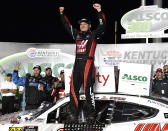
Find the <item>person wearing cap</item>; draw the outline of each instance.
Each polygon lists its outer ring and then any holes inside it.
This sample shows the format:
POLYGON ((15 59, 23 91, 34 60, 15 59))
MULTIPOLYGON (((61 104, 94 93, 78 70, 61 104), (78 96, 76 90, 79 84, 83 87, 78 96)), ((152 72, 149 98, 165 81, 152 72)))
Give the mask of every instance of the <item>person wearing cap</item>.
POLYGON ((164 75, 163 74, 164 79, 167 79, 168 81, 168 65, 164 65, 163 68, 163 73, 164 75))
POLYGON ((2 113, 3 115, 7 113, 11 113, 14 112, 14 105, 15 95, 17 90, 17 86, 12 82, 12 74, 10 73, 8 73, 6 77, 6 81, 1 83, 0 90, 2 94, 2 113))
POLYGON ((152 95, 163 96, 168 97, 168 80, 167 79, 163 79, 163 70, 160 68, 159 67, 156 71, 155 79, 153 80, 152 89, 152 95))
POLYGON ((65 88, 65 81, 64 70, 61 70, 60 74, 60 78, 61 80, 59 82, 59 86, 58 84, 59 89, 60 89, 64 90, 65 88))
POLYGON ((93 88, 94 80, 93 82, 94 70, 94 56, 97 43, 97 42, 104 33, 106 21, 104 13, 102 12, 101 5, 97 3, 93 4, 93 9, 96 9, 98 15, 99 23, 99 24, 96 30, 92 31, 91 30, 91 24, 90 20, 86 19, 82 19, 78 22, 80 25, 80 31, 79 31, 72 26, 68 19, 64 14, 64 7, 60 7, 59 9, 62 23, 70 35, 72 36, 76 43, 76 57, 73 70, 72 75, 70 90, 70 106, 71 114, 72 114, 70 118, 75 121, 78 117, 79 111, 79 91, 82 84, 84 85, 84 92, 86 96, 86 100, 88 108, 87 115, 88 121, 91 121, 95 119, 95 104, 94 99, 93 88))
POLYGON ((157 68, 156 72, 154 76, 154 80, 163 79, 163 73, 162 75, 163 71, 161 68, 157 68))
POLYGON ((16 85, 20 86, 24 86, 25 88, 25 97, 26 105, 25 110, 33 109, 37 109, 41 104, 44 100, 45 88, 45 82, 40 74, 41 72, 41 67, 38 65, 33 67, 33 71, 34 75, 33 76, 25 77, 27 76, 23 77, 19 77, 18 74, 19 68, 19 64, 17 63, 14 68, 13 75, 13 80, 16 85))
POLYGON ((57 87, 53 89, 52 96, 54 96, 54 101, 55 103, 58 99, 59 101, 59 94, 60 90, 65 90, 65 81, 64 74, 64 70, 61 70, 60 73, 60 79, 62 79, 58 81, 58 83, 57 87))
POLYGON ((46 101, 51 102, 55 101, 54 100, 54 96, 52 94, 54 88, 57 88, 59 81, 60 80, 56 77, 53 77, 52 74, 52 69, 49 67, 47 67, 45 71, 45 75, 44 79, 46 86, 46 90, 45 88, 46 94, 46 101))

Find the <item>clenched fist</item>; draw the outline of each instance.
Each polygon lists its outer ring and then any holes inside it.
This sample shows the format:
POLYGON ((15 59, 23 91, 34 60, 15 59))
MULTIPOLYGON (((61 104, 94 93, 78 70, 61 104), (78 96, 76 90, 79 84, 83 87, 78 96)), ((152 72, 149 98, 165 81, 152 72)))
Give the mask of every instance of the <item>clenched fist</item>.
POLYGON ((64 7, 59 7, 60 13, 61 14, 63 14, 64 10, 64 7))
POLYGON ((101 10, 101 5, 97 3, 95 3, 94 5, 93 3, 93 8, 97 10, 99 13, 101 10))

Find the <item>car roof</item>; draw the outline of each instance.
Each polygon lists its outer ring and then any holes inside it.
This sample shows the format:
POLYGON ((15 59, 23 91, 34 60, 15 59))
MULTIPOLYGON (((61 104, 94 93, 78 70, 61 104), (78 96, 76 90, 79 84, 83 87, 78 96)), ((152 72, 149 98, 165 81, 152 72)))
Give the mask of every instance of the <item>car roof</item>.
MULTIPOLYGON (((100 95, 102 95, 102 97, 95 99, 98 100, 120 100, 118 101, 123 100, 124 100, 124 98, 124 97, 129 96, 139 98, 144 98, 154 100, 168 105, 168 98, 161 96, 154 96, 156 95, 148 96, 144 96, 134 95, 119 93, 95 93, 95 96, 100 95), (110 99, 106 98, 106 96, 110 96, 112 97, 110 99), (114 98, 112 96, 117 96, 119 97, 114 97, 114 98), (122 95, 123 97, 123 98, 121 97, 122 95)), ((81 94, 79 95, 83 95, 85 94, 81 94)))

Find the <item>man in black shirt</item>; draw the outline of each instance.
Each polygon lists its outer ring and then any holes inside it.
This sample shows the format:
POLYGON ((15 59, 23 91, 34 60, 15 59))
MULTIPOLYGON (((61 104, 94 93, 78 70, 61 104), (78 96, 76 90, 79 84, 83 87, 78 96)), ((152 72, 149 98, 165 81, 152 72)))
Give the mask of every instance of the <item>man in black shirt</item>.
POLYGON ((52 94, 52 90, 58 86, 59 82, 58 78, 57 77, 53 77, 52 74, 52 69, 49 67, 47 67, 45 71, 45 75, 46 74, 44 78, 43 78, 45 82, 46 86, 45 93, 46 91, 46 97, 45 95, 46 101, 51 102, 53 102, 54 97, 50 94, 52 94))
POLYGON ((61 70, 60 75, 60 79, 62 80, 59 81, 58 88, 64 90, 65 88, 65 81, 64 74, 64 70, 61 70))
POLYGON ((52 92, 52 96, 54 97, 54 102, 53 100, 54 103, 59 100, 59 94, 60 90, 65 90, 65 81, 64 76, 64 72, 63 69, 60 73, 60 76, 61 80, 59 80, 58 85, 55 87, 54 88, 52 92))
POLYGON ((160 69, 157 69, 155 79, 153 80, 152 91, 152 95, 154 95, 168 97, 168 80, 167 79, 163 79, 163 74, 162 69, 158 68, 160 69))
POLYGON ((16 85, 20 86, 24 86, 26 90, 25 94, 26 100, 25 99, 26 103, 26 110, 35 109, 37 109, 41 104, 44 100, 45 90, 44 92, 45 88, 45 83, 41 75, 40 76, 41 72, 41 67, 38 65, 37 65, 33 67, 33 71, 34 75, 29 77, 30 78, 23 77, 19 77, 18 73, 19 69, 19 64, 16 64, 13 72, 13 81, 16 85))

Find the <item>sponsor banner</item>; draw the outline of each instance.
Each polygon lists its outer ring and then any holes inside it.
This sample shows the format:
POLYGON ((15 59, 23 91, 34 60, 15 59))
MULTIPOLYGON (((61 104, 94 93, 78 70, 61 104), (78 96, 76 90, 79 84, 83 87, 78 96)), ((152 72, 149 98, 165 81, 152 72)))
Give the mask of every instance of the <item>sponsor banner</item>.
MULTIPOLYGON (((116 91, 115 88, 115 84, 114 71, 114 67, 96 67, 96 71, 95 78, 96 76, 94 87, 94 93, 102 92, 103 93, 115 92, 116 91)), ((69 93, 70 91, 70 84, 72 72, 72 69, 65 69, 65 84, 66 90, 65 88, 65 93, 69 93)), ((81 94, 83 91, 83 85, 82 83, 82 88, 80 90, 81 94)))
POLYGON ((139 64, 126 63, 122 63, 120 64, 120 68, 119 85, 118 92, 127 93, 125 94, 140 95, 144 95, 149 96, 150 90, 151 71, 152 68, 151 65, 139 64))
MULTIPOLYGON (((33 66, 38 65, 40 65, 42 69, 42 71, 41 75, 44 76, 45 74, 45 68, 47 67, 51 67, 53 71, 53 76, 59 77, 59 74, 61 70, 65 69, 69 69, 73 68, 74 61, 76 56, 69 54, 66 53, 60 49, 42 49, 34 48, 30 48, 26 50, 24 51, 26 52, 22 52, 10 55, 0 60, 0 81, 2 82, 7 73, 12 73, 14 69, 14 65, 17 63, 21 64, 20 65, 19 76, 25 76, 26 73, 31 73, 33 76, 33 66)), ((63 44, 62 49, 64 46, 63 44)))
MULTIPOLYGON (((9 52, 4 52, 1 56, 7 55, 7 56, 1 59, 0 62, 0 82, 4 81, 4 78, 7 73, 12 73, 16 62, 19 62, 20 64, 19 76, 25 76, 26 73, 30 73, 33 74, 33 69, 32 71, 33 66, 38 65, 40 65, 42 69, 42 73, 41 73, 44 77, 45 73, 45 68, 49 66, 50 67, 52 68, 53 72, 53 76, 59 77, 59 74, 62 69, 66 70, 65 71, 65 78, 66 88, 65 93, 69 93, 70 86, 69 81, 70 83, 70 77, 72 73, 72 70, 75 58, 74 56, 75 48, 75 44, 66 45, 62 44, 63 45, 57 44, 58 45, 50 44, 44 44, 38 45, 34 44, 16 43, 5 43, 5 44, 5 48, 9 47, 9 52), (20 52, 21 49, 24 52, 20 52)), ((113 68, 111 68, 109 73, 108 69, 103 69, 99 68, 100 72, 96 72, 97 77, 96 81, 97 80, 98 84, 94 84, 96 85, 96 92, 99 86, 100 86, 101 91, 107 92, 109 91, 112 92, 115 90, 113 80, 113 68), (109 88, 105 91, 106 87, 108 87, 109 88)), ((0 43, 0 45, 4 44, 4 43, 0 43)), ((99 58, 94 58, 97 59, 99 58)))
POLYGON ((96 56, 95 61, 95 65, 100 67, 109 66, 119 66, 121 62, 129 63, 146 64, 154 65, 154 70, 159 67, 161 68, 164 66, 162 65, 168 64, 168 45, 163 43, 161 44, 123 44, 113 45, 109 45, 101 44, 103 45, 98 45, 96 54, 94 55, 96 56))
POLYGON ((122 17, 121 22, 122 27, 126 30, 126 34, 122 34, 122 36, 120 36, 124 39, 129 38, 159 38, 168 37, 168 34, 164 34, 164 30, 168 29, 168 10, 166 9, 160 8, 156 5, 152 5, 154 6, 141 6, 140 8, 136 9, 133 10, 127 13, 122 17))
POLYGON ((96 79, 94 87, 94 92, 96 93, 101 92, 103 93, 116 92, 115 83, 114 71, 114 67, 96 67, 96 79))
MULTIPOLYGON (((70 69, 72 70, 75 58, 74 56, 75 52, 75 44, 63 45, 65 44, 42 44, 38 45, 36 44, 14 43, 0 43, 5 49, 9 49, 9 52, 4 52, 2 47, 0 54, 1 57, 6 56, 0 60, 0 82, 4 81, 4 76, 8 73, 12 73, 14 68, 14 64, 19 61, 20 67, 19 75, 24 77, 27 72, 33 74, 33 69, 32 71, 33 66, 38 65, 42 66, 42 75, 44 76, 46 67, 51 67, 53 71, 53 76, 59 77, 59 74, 62 69, 70 69), (22 50, 24 52, 19 52, 22 50)), ((110 92, 113 92, 115 88, 114 87, 113 78, 108 78, 109 73, 113 77, 113 69, 104 69, 107 67, 119 66, 121 62, 147 64, 155 65, 155 69, 161 67, 167 63, 168 53, 168 44, 149 44, 151 45, 143 44, 127 44, 113 45, 109 44, 107 45, 98 45, 96 50, 95 59, 96 73, 97 77, 96 78, 95 89, 101 87, 103 91, 104 87, 110 86, 110 92), (111 83, 108 83, 108 79, 110 79, 111 83), (100 71, 98 75, 98 70, 100 71), (104 79, 103 77, 104 74, 104 79)), ((71 70, 68 76, 69 78, 71 75, 71 70)), ((67 83, 69 84, 70 79, 67 83)), ((65 91, 68 92, 70 91, 65 91)))
POLYGON ((60 55, 61 50, 59 49, 43 49, 29 48, 26 52, 27 56, 31 58, 35 58, 40 57, 38 58, 43 57, 59 57, 60 55))

